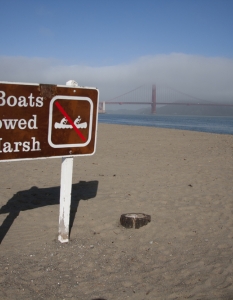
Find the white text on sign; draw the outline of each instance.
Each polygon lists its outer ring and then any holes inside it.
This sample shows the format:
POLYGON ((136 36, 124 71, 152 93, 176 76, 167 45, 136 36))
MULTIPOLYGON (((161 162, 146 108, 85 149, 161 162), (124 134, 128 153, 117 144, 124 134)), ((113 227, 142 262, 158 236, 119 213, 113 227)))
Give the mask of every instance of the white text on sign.
POLYGON ((10 142, 3 142, 2 144, 2 138, 0 138, 0 153, 17 152, 24 151, 22 152, 35 151, 41 151, 40 144, 40 142, 35 140, 37 139, 34 137, 31 138, 32 141, 17 142, 13 142, 13 146, 10 142))
POLYGON ((35 98, 32 93, 26 98, 25 96, 19 96, 18 98, 13 95, 11 95, 7 97, 5 92, 4 91, 0 91, 1 95, 0 96, 0 106, 9 105, 7 106, 13 107, 17 106, 22 107, 29 107, 27 106, 34 107, 42 107, 43 105, 43 97, 37 97, 35 98))
MULTIPOLYGON (((5 91, 0 91, 0 106, 4 106, 6 105, 10 107, 17 107, 15 106, 22 107, 43 107, 43 97, 34 97, 32 92, 27 97, 23 96, 17 97, 13 95, 6 95, 5 91)), ((31 137, 31 141, 16 141, 12 143, 5 141, 0 137, 0 153, 22 152, 37 151, 41 151, 40 142, 36 141, 36 137, 31 137)), ((24 119, 17 119, 5 118, 0 121, 0 129, 13 130, 17 128, 21 130, 27 129, 34 130, 38 129, 37 122, 37 115, 32 115, 32 118, 28 120, 24 119)))
POLYGON ((28 119, 28 123, 25 119, 4 119, 0 120, 0 129, 3 128, 7 129, 7 130, 11 129, 15 129, 17 127, 20 129, 23 130, 27 128, 32 129, 38 129, 37 124, 36 126, 37 120, 37 115, 32 115, 33 118, 29 120, 28 119), (17 124, 17 126, 15 125, 17 124))

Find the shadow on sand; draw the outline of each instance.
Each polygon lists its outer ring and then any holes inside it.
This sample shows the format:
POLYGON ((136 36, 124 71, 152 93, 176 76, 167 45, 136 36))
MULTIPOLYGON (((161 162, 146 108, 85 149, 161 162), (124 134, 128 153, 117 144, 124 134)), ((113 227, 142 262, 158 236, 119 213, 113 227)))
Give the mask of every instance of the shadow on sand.
MULTIPOLYGON (((51 205, 55 205, 59 204, 60 190, 60 186, 48 188, 38 188, 34 186, 28 190, 20 191, 15 194, 6 204, 0 208, 0 214, 8 214, 8 215, 3 222, 0 228, 0 245, 3 240, 12 225, 14 221, 19 215, 20 211, 24 211, 41 207, 51 205)), ((80 182, 72 185, 71 207, 70 218, 70 233, 73 224, 80 200, 88 200, 96 197, 98 188, 98 181, 91 181, 87 182, 83 181, 80 182)))

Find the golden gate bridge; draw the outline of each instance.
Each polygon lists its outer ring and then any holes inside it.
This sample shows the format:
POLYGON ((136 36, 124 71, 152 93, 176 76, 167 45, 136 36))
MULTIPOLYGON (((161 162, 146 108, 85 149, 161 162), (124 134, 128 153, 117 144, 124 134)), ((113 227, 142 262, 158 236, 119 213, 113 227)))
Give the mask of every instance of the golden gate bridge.
POLYGON ((147 85, 143 85, 122 94, 106 101, 99 101, 99 113, 105 113, 107 105, 150 105, 152 114, 156 114, 156 105, 177 105, 200 106, 222 106, 220 107, 227 106, 232 107, 233 104, 222 103, 218 103, 207 101, 169 87, 158 86, 154 84, 150 86, 147 85))

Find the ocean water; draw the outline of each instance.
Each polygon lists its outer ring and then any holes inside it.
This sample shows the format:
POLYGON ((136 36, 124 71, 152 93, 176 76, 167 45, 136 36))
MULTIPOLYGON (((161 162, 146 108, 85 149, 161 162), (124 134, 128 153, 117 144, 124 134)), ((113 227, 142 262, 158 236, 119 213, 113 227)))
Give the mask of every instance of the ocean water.
POLYGON ((111 114, 110 114, 99 114, 99 123, 116 124, 129 125, 144 126, 164 128, 168 128, 186 130, 203 132, 223 134, 228 134, 233 135, 233 117, 211 116, 176 116, 138 115, 111 114))

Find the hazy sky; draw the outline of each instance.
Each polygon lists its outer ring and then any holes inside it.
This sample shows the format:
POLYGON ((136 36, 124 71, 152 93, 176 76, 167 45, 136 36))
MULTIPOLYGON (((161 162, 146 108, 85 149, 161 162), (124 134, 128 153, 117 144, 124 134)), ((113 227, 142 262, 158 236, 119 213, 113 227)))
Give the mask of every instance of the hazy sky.
POLYGON ((181 91, 193 94, 202 98, 223 101, 233 101, 233 40, 232 36, 233 28, 233 0, 227 0, 106 0, 88 0, 84 1, 74 0, 6 0, 0 0, 1 7, 0 34, 1 45, 0 50, 0 81, 7 81, 64 84, 67 80, 74 79, 81 85, 99 87, 102 98, 111 98, 122 92, 146 83, 166 84, 181 91))

